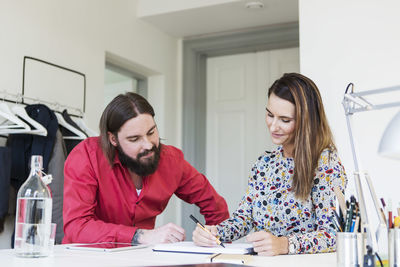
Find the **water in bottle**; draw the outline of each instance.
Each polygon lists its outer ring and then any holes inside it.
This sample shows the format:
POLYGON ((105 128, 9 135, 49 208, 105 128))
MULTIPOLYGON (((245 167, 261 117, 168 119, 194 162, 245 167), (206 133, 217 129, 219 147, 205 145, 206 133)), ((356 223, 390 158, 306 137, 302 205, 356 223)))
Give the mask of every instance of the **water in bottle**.
POLYGON ((52 201, 50 192, 48 188, 42 181, 42 156, 32 156, 31 161, 31 169, 29 177, 20 188, 17 195, 17 207, 16 214, 15 235, 14 246, 17 256, 24 257, 44 257, 49 255, 49 241, 51 226, 52 201))

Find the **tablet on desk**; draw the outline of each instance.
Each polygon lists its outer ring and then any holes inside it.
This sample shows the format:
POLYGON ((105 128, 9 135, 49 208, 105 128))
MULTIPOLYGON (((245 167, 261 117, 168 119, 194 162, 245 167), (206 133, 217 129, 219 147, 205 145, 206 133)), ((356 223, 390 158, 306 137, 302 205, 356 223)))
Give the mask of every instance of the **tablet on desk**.
POLYGON ((107 242, 106 242, 102 242, 102 243, 79 244, 70 244, 66 246, 67 249, 80 250, 89 250, 96 251, 111 252, 127 250, 138 249, 147 247, 147 245, 134 245, 130 243, 107 242))

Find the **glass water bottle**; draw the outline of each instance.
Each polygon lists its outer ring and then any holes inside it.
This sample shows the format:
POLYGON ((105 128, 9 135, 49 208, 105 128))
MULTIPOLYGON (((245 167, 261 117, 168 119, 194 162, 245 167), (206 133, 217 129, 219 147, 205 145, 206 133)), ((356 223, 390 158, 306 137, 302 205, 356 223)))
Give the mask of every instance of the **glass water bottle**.
POLYGON ((31 168, 29 177, 20 188, 17 195, 17 205, 16 214, 15 235, 14 246, 17 256, 24 257, 44 257, 49 255, 49 240, 51 228, 52 200, 50 192, 48 188, 42 180, 42 169, 43 163, 42 156, 31 156, 31 168))

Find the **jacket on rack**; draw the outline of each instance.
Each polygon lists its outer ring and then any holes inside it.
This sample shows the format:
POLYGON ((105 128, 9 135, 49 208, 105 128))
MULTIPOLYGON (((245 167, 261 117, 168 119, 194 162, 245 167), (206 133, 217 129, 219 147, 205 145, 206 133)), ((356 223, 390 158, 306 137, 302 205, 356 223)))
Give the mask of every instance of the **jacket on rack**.
MULTIPOLYGON (((68 113, 65 109, 62 113, 62 115, 65 121, 69 124, 83 133, 88 137, 88 136, 72 119, 68 113)), ((67 139, 65 140, 64 140, 67 151, 67 154, 69 154, 75 146, 79 144, 82 140, 71 140, 67 139)), ((60 125, 60 128, 62 135, 66 136, 70 136, 75 134, 60 125)))
POLYGON ((46 174, 48 171, 48 166, 53 149, 57 130, 58 128, 58 122, 53 111, 43 104, 35 104, 33 105, 29 105, 25 107, 27 114, 33 119, 45 127, 47 131, 47 136, 42 136, 30 134, 10 134, 7 143, 11 150, 11 184, 17 191, 27 178, 30 170, 29 162, 32 155, 42 155, 43 159, 43 169, 46 174))
POLYGON ((64 141, 60 130, 57 130, 56 139, 54 146, 53 152, 50 160, 48 168, 48 172, 52 175, 53 179, 49 186, 51 190, 53 204, 52 207, 52 222, 56 224, 56 233, 55 240, 56 244, 61 244, 64 235, 63 228, 63 200, 64 178, 64 165, 66 158, 67 154, 64 141))

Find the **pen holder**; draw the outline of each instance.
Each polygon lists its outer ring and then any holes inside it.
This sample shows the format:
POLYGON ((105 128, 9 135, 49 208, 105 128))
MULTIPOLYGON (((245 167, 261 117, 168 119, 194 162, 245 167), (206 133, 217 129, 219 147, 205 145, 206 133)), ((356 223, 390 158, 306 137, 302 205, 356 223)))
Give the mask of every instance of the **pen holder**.
POLYGON ((400 231, 399 227, 394 229, 389 229, 388 247, 389 253, 389 266, 396 266, 396 267, 400 265, 400 231))
POLYGON ((363 262, 365 251, 365 235, 361 233, 345 232, 337 232, 336 238, 336 242, 337 266, 346 267, 358 267, 363 266, 363 262))

